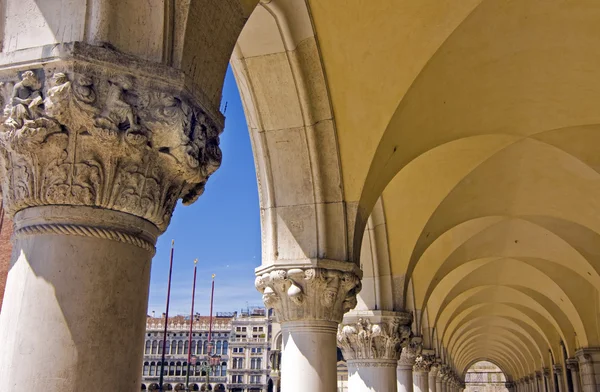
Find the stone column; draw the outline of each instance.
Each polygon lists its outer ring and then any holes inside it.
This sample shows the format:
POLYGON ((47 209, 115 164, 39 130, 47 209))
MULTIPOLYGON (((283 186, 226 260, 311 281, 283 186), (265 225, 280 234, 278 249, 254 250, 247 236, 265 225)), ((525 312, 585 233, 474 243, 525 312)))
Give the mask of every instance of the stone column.
POLYGON ((201 194, 207 178, 220 165, 221 155, 218 145, 222 119, 205 113, 183 85, 183 74, 164 66, 146 62, 105 49, 79 44, 54 45, 38 52, 28 61, 29 50, 20 53, 18 68, 0 68, 4 114, 0 122, 0 174, 4 206, 14 221, 13 252, 0 322, 0 390, 36 390, 75 392, 103 384, 116 391, 135 391, 139 388, 151 261, 157 236, 165 230, 178 199, 191 203, 201 194))
POLYGON ((507 392, 516 392, 515 387, 515 383, 511 381, 507 381, 505 384, 505 388, 509 391, 507 392))
POLYGON ((543 368, 542 371, 544 379, 545 386, 548 388, 548 392, 553 392, 554 390, 552 376, 551 372, 549 368, 543 368))
POLYGON ((449 366, 445 365, 444 364, 440 371, 441 375, 441 387, 440 391, 443 392, 449 392, 448 386, 448 382, 450 374, 449 366))
POLYGON ((258 270, 255 284, 258 290, 263 293, 263 300, 267 308, 273 308, 278 321, 281 325, 283 340, 281 367, 281 390, 288 392, 303 391, 326 392, 335 391, 337 383, 337 337, 338 325, 342 320, 344 313, 356 306, 356 293, 360 290, 360 271, 355 264, 323 260, 317 263, 320 267, 303 267, 283 269, 281 266, 273 265, 258 270))
POLYGON ((408 341, 402 348, 402 351, 397 366, 397 386, 398 392, 413 392, 413 367, 416 361, 417 356, 420 355, 422 342, 422 338, 418 337, 411 337, 408 341))
POLYGON ((564 390, 563 375, 563 370, 562 365, 558 364, 554 364, 553 367, 553 371, 556 376, 556 382, 557 384, 555 388, 556 392, 563 392, 564 390))
POLYGON ((576 356, 579 362, 579 366, 581 375, 581 392, 595 392, 600 390, 600 348, 585 348, 577 351, 576 356))
MULTIPOLYGON (((435 362, 430 367, 430 371, 428 375, 428 380, 429 392, 437 392, 437 376, 439 369, 439 364, 435 362)), ((435 361, 435 357, 434 360, 435 361)))
POLYGON ((444 392, 443 384, 443 380, 445 376, 444 369, 445 369, 444 365, 440 364, 438 364, 438 369, 436 377, 436 392, 444 392))
POLYGON ((429 381, 429 375, 432 364, 434 360, 434 356, 430 353, 423 352, 421 355, 417 356, 415 363, 413 367, 413 384, 414 392, 430 392, 429 381))
POLYGON ((412 321, 411 313, 377 312, 372 312, 371 317, 367 318, 352 316, 344 318, 344 324, 339 326, 337 338, 348 367, 348 392, 357 392, 396 391, 396 368, 399 357, 402 338, 403 334, 408 337, 410 330, 407 326, 412 321))
POLYGON ((579 369, 579 364, 576 358, 570 358, 566 360, 566 365, 568 372, 569 370, 571 375, 573 386, 573 392, 581 392, 580 382, 579 369))
POLYGON ((537 371, 535 372, 536 388, 537 388, 536 391, 539 392, 545 392, 543 380, 543 376, 541 371, 537 371))

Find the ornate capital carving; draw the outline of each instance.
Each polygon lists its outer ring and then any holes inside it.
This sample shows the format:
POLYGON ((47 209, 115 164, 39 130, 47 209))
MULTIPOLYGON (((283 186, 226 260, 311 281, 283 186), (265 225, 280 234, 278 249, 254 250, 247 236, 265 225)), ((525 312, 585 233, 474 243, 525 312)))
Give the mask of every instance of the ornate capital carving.
POLYGON ((563 367, 559 364, 554 364, 553 366, 553 370, 555 374, 560 377, 561 376, 563 371, 563 367))
POLYGON ((414 372, 429 372, 431 369, 434 362, 435 358, 434 356, 425 354, 422 354, 417 356, 413 369, 414 372))
POLYGON ((549 368, 543 368, 542 371, 544 377, 547 378, 549 377, 551 373, 549 368))
POLYGON ((399 361, 399 365, 414 366, 417 358, 421 354, 422 348, 422 337, 412 337, 402 346, 402 350, 399 361))
POLYGON ((31 206, 62 205, 98 207, 127 213, 148 220, 161 230, 166 229, 177 200, 181 197, 186 204, 193 203, 202 193, 207 179, 220 165, 219 135, 222 128, 183 91, 141 73, 133 60, 127 58, 127 67, 79 58, 61 60, 10 76, 1 84, 5 106, 0 128, 0 171, 4 204, 10 215, 31 206))
POLYGON ((402 338, 401 333, 401 319, 397 317, 391 317, 374 324, 368 319, 359 319, 357 323, 339 325, 337 337, 338 345, 341 349, 346 360, 369 359, 379 359, 398 360, 400 351, 400 346, 402 338))
POLYGON ((579 363, 577 359, 575 358, 570 358, 566 360, 566 365, 567 369, 571 371, 578 372, 579 370, 579 363))
POLYGON ((319 268, 292 268, 288 270, 282 269, 274 270, 256 277, 255 286, 263 295, 263 300, 267 308, 274 308, 278 322, 309 320, 329 321, 341 323, 344 313, 356 306, 356 295, 361 289, 360 278, 353 272, 319 268))

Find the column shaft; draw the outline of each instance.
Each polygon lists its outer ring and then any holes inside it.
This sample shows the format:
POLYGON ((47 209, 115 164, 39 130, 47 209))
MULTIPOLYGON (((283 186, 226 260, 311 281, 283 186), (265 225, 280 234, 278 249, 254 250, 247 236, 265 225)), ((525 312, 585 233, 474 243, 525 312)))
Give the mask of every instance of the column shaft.
POLYGON ((0 390, 39 390, 68 392, 85 390, 95 385, 110 385, 112 389, 122 391, 138 391, 140 383, 140 368, 145 327, 152 246, 145 249, 132 243, 120 242, 91 236, 63 234, 53 231, 59 223, 75 225, 84 220, 89 223, 91 217, 109 227, 125 226, 149 233, 148 237, 156 237, 157 230, 144 220, 122 213, 85 207, 33 207, 16 214, 12 259, 0 321, 0 390), (44 225, 49 220, 54 226, 44 225))
POLYGON ((436 392, 436 385, 437 387, 436 378, 437 369, 432 369, 428 374, 428 382, 429 392, 436 392))
POLYGON ((413 371, 413 388, 414 392, 429 392, 429 383, 428 372, 422 371, 413 371))
POLYGON ((387 391, 394 392, 397 390, 396 379, 396 360, 380 360, 382 359, 369 360, 351 360, 347 361, 348 369, 348 392, 372 392, 387 391))
POLYGON ((328 321, 310 321, 292 321, 282 323, 283 347, 281 369, 281 390, 288 392, 301 392, 305 391, 324 392, 336 391, 337 385, 337 354, 336 343, 337 323, 328 321))
POLYGON ((405 365, 399 364, 397 367, 397 388, 398 392, 413 392, 413 365, 405 365))

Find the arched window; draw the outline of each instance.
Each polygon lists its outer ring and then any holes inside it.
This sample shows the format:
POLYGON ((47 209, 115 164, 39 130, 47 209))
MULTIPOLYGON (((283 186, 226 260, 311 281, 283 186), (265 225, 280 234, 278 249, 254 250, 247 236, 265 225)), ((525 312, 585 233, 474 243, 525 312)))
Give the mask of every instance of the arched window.
POLYGON ((183 341, 180 340, 178 343, 177 348, 177 354, 183 354, 183 341))
POLYGON ((150 364, 150 368, 149 372, 150 376, 151 376, 155 375, 156 369, 156 367, 155 362, 151 362, 150 364))
POLYGON ((204 341, 203 346, 203 354, 208 354, 208 341, 204 341))
POLYGON ((200 339, 197 343, 197 349, 196 353, 199 355, 202 354, 203 341, 201 340, 200 339))
POLYGON ((228 355, 228 341, 224 341, 223 344, 223 353, 224 355, 228 355))
POLYGON ((197 362, 195 370, 195 375, 198 376, 201 374, 201 366, 200 362, 197 362))
POLYGON ((176 365, 176 369, 175 374, 176 376, 180 376, 182 371, 182 367, 181 362, 177 362, 176 365))
POLYGON ((189 341, 185 341, 184 346, 184 354, 188 354, 189 345, 189 341))
POLYGON ((256 361, 256 369, 261 369, 262 367, 262 360, 261 358, 257 358, 256 361))
POLYGON ((194 340, 192 340, 191 344, 191 348, 190 352, 193 354, 196 354, 196 341, 194 340))
POLYGON ((150 340, 146 340, 145 347, 145 354, 150 354, 151 345, 151 341, 150 340))
POLYGON ((187 372, 187 362, 183 362, 182 373, 183 376, 186 376, 187 372))
POLYGON ((221 349, 222 351, 222 343, 221 341, 217 341, 216 348, 216 354, 222 354, 221 349))
POLYGON ((152 343, 152 354, 157 354, 158 343, 155 339, 152 343))
POLYGON ((170 354, 170 341, 167 340, 166 343, 166 347, 165 354, 170 354))
POLYGON ((149 364, 148 362, 144 362, 143 369, 143 375, 146 376, 148 375, 149 368, 149 364))
POLYGON ((162 351, 163 341, 159 341, 158 344, 158 354, 162 354, 162 351))
POLYGON ((171 362, 169 368, 169 375, 171 376, 175 375, 175 363, 173 362, 171 362))
POLYGON ((219 374, 223 377, 226 376, 227 364, 227 362, 222 362, 221 367, 221 374, 219 374))
POLYGON ((177 346, 177 341, 173 340, 171 343, 171 350, 170 354, 172 355, 176 354, 177 346))

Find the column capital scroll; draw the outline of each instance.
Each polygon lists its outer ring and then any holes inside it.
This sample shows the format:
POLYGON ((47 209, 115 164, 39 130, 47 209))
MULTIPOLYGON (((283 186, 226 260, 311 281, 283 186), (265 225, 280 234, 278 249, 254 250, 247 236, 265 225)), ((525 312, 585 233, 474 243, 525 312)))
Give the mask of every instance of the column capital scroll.
POLYGON ((319 268, 299 268, 279 269, 275 268, 256 277, 255 286, 263 295, 263 300, 266 307, 274 309, 278 322, 315 320, 341 323, 344 313, 356 307, 356 295, 361 290, 360 271, 343 271, 335 269, 319 268))

